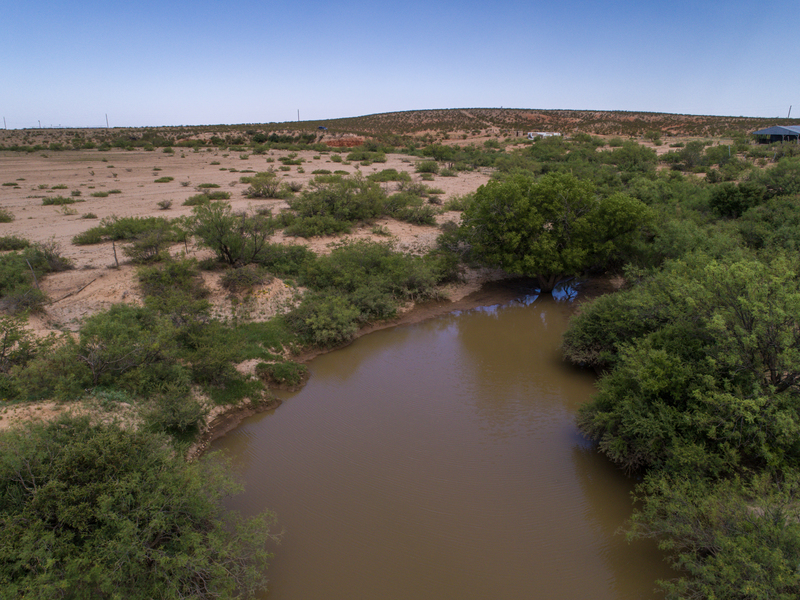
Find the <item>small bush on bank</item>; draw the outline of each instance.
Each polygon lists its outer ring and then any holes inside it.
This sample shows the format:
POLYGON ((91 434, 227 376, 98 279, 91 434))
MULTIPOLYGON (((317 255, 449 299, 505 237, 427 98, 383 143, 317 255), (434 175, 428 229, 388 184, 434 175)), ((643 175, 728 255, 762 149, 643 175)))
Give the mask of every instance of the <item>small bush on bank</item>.
POLYGON ((8 210, 4 208, 0 208, 0 223, 8 223, 13 222, 15 218, 13 214, 8 210))
POLYGON ((256 262, 272 273, 280 277, 296 277, 317 259, 316 254, 307 247, 303 245, 271 244, 266 244, 256 258, 256 262))
POLYGON ((309 371, 306 365, 297 363, 292 361, 272 363, 259 363, 256 367, 256 374, 270 385, 292 390, 298 389, 309 379, 309 371))
POLYGON ((255 266, 251 265, 240 268, 226 270, 220 279, 220 283, 224 289, 231 293, 240 293, 248 291, 254 287, 268 282, 271 278, 265 270, 255 266))

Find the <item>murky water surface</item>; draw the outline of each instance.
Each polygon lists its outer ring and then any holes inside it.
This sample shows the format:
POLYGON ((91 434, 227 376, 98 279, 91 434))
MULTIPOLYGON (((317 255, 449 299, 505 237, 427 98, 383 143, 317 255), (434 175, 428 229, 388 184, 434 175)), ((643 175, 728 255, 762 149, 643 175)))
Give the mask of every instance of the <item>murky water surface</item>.
POLYGON ((310 364, 312 376, 306 387, 273 412, 257 415, 213 445, 233 456, 245 479, 246 491, 232 505, 247 514, 268 507, 277 513, 284 536, 271 567, 269 600, 436 599, 654 599, 655 579, 672 577, 655 546, 641 541, 630 545, 616 531, 630 514, 632 482, 590 449, 574 427, 574 411, 594 393, 594 376, 563 364, 558 349, 569 315, 569 307, 551 298, 528 298, 514 303, 453 314, 419 324, 372 333, 342 350, 319 357, 310 364))

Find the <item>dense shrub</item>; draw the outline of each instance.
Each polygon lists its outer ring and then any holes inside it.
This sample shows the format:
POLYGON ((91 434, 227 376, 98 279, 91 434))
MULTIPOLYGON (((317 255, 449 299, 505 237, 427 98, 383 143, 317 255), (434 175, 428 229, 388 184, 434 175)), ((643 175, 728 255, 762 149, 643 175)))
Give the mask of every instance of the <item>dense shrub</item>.
POLYGON ((172 242, 182 240, 185 235, 176 221, 170 221, 163 217, 118 217, 113 215, 102 219, 99 225, 73 237, 72 242, 77 245, 86 245, 100 243, 106 241, 134 240, 144 234, 158 230, 168 240, 172 242))
POLYGON ((800 195, 794 196, 773 198, 762 205, 747 210, 737 222, 738 229, 747 245, 757 250, 766 249, 772 251, 800 251, 800 195))
POLYGON ((297 216, 293 223, 285 229, 287 234, 308 237, 345 232, 349 232, 353 223, 368 222, 382 215, 385 195, 378 183, 369 181, 359 174, 325 182, 314 179, 308 189, 298 197, 288 201, 290 206, 297 216))
POLYGON ((0 308, 12 313, 27 310, 39 310, 47 298, 39 289, 38 282, 46 273, 62 271, 73 268, 72 262, 63 256, 57 243, 53 242, 46 242, 25 247, 21 252, 13 251, 0 255, 0 308))
POLYGON ((378 182, 410 181, 411 177, 407 172, 403 171, 398 172, 395 168, 385 169, 378 172, 373 173, 367 176, 367 180, 378 182))
POLYGON ((292 390, 300 388, 307 380, 309 376, 309 371, 306 365, 297 363, 293 361, 284 361, 286 362, 266 363, 259 363, 256 367, 256 374, 270 384, 279 387, 292 390))
POLYGON ((220 279, 220 283, 224 289, 232 293, 241 293, 249 290, 256 286, 268 282, 269 276, 263 268, 257 267, 252 265, 248 265, 240 268, 236 268, 225 271, 220 279))
POLYGON ((308 293, 304 296, 302 303, 285 317, 288 324, 305 344, 323 347, 331 347, 349 341, 358 330, 360 313, 359 309, 341 295, 333 293, 328 294, 308 293))
POLYGON ((234 213, 229 204, 222 202, 213 202, 207 205, 201 205, 194 208, 190 227, 192 232, 202 244, 215 252, 219 260, 233 266, 249 264, 256 261, 259 254, 264 248, 276 226, 271 215, 234 213))
POLYGON ((42 205, 51 205, 60 206, 64 205, 73 204, 77 202, 81 202, 84 200, 77 199, 70 197, 54 196, 56 197, 47 197, 42 200, 42 205))
POLYGON ((5 485, 0 497, 0 580, 6 597, 183 598, 235 598, 241 593, 249 595, 266 587, 264 572, 269 556, 264 547, 270 536, 271 515, 266 513, 245 521, 223 508, 223 499, 235 490, 225 465, 208 460, 187 464, 169 448, 164 438, 142 431, 137 432, 114 425, 91 424, 88 418, 74 419, 62 418, 46 425, 28 425, 0 436, 0 477, 5 485))
POLYGON ((435 161, 421 161, 416 164, 416 173, 427 173, 434 174, 438 173, 439 169, 439 164, 435 161))
POLYGON ((650 286, 657 295, 636 292, 639 302, 627 302, 635 311, 610 301, 599 302, 581 316, 582 322, 596 324, 577 337, 567 338, 568 354, 589 354, 575 351, 577 338, 582 348, 607 348, 593 354, 616 362, 614 370, 601 381, 599 395, 580 410, 579 424, 611 459, 629 469, 648 467, 667 468, 674 473, 725 475, 742 469, 782 464, 800 466, 800 447, 795 440, 800 428, 800 408, 795 401, 794 388, 800 380, 798 306, 800 295, 795 270, 786 260, 778 258, 768 265, 749 259, 721 263, 697 261, 692 265, 677 264, 667 273, 657 275, 650 286))
POLYGON ((316 254, 307 247, 303 245, 267 244, 254 260, 260 265, 264 267, 270 272, 281 277, 297 277, 306 268, 309 263, 313 263, 316 259, 316 254))
POLYGON ((168 262, 161 266, 140 268, 136 273, 144 296, 164 296, 176 288, 183 294, 188 294, 193 297, 205 297, 209 292, 204 289, 197 265, 197 261, 193 259, 182 259, 168 262))
POLYGON ((89 375, 86 387, 102 386, 122 388, 146 396, 157 390, 166 382, 181 380, 181 369, 170 369, 177 361, 176 329, 169 319, 148 309, 118 303, 105 312, 96 314, 88 318, 81 329, 76 359, 86 367, 89 375))
POLYGON ((30 246, 31 242, 24 238, 12 235, 13 236, 6 236, 0 237, 0 251, 21 250, 30 246))
POLYGON ((249 198, 266 198, 270 199, 279 198, 283 198, 288 197, 287 188, 280 180, 275 172, 270 171, 260 172, 255 175, 241 178, 241 183, 249 183, 250 187, 246 190, 245 195, 249 198))

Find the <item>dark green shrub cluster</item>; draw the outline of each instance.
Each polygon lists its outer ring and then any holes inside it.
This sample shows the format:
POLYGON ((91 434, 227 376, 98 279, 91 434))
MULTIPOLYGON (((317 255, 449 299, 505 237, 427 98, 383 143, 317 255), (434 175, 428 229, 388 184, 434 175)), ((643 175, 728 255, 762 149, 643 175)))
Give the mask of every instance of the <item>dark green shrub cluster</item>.
POLYGON ((723 507, 771 506, 775 499, 763 489, 783 490, 782 481, 794 489, 800 472, 800 445, 795 432, 800 431, 800 406, 797 402, 797 384, 800 378, 797 304, 800 297, 795 263, 782 257, 766 262, 750 257, 716 262, 701 254, 673 262, 634 289, 595 301, 579 314, 564 341, 570 359, 612 369, 600 382, 598 396, 580 409, 578 424, 608 457, 627 469, 644 471, 647 478, 639 490, 645 504, 635 519, 635 535, 665 536, 679 566, 692 564, 692 576, 668 588, 672 590, 700 590, 729 597, 732 583, 760 571, 764 589, 774 593, 798 585, 796 565, 800 557, 800 530, 783 530, 779 546, 790 553, 772 556, 770 551, 779 540, 768 534, 772 517, 739 509, 720 521, 720 503, 709 498, 725 499, 723 507), (716 549, 701 540, 727 539, 726 547, 716 549), (761 533, 737 541, 733 530, 761 533), (760 495, 751 496, 761 486, 760 495))
POLYGON ((368 175, 367 179, 371 181, 380 182, 407 181, 411 181, 411 177, 407 172, 403 171, 399 172, 395 169, 391 168, 392 169, 384 169, 378 172, 368 175))
POLYGON ((293 390, 298 389, 306 382, 309 377, 309 371, 306 365, 297 363, 293 361, 287 361, 283 362, 269 363, 261 362, 256 367, 256 374, 272 386, 276 386, 285 389, 293 390))
POLYGON ((421 173, 436 174, 439 170, 439 164, 435 161, 422 161, 416 164, 416 172, 421 173))
POLYGON ((359 162, 364 165, 366 165, 377 162, 378 163, 385 163, 387 159, 384 152, 380 151, 370 150, 365 148, 363 149, 358 149, 354 150, 347 155, 346 160, 349 161, 359 162))
POLYGON ((21 250, 30 246, 31 242, 27 239, 11 235, 13 236, 6 236, 0 237, 0 251, 21 250))
POLYGON ((284 317, 287 323, 305 344, 327 347, 338 345, 351 339, 362 325, 373 320, 390 318, 395 315, 398 303, 410 300, 423 300, 438 295, 436 286, 444 275, 443 264, 433 257, 415 257, 394 252, 389 244, 365 241, 345 243, 329 254, 306 263, 300 274, 300 281, 312 290, 305 295, 300 306, 284 317))
POLYGON ((77 202, 83 202, 83 200, 70 197, 54 196, 56 197, 47 197, 42 200, 42 205, 51 205, 60 206, 64 205, 73 204, 77 202))
POLYGON ((4 560, 0 561, 0 579, 7 597, 58 597, 199 598, 248 596, 266 588, 265 571, 269 555, 265 550, 273 517, 267 513, 245 520, 224 509, 222 500, 236 489, 225 465, 206 460, 188 464, 170 448, 162 436, 124 429, 117 425, 91 424, 88 418, 62 418, 46 425, 32 424, 0 435, 0 477, 5 483, 0 499, 0 544, 4 549, 4 560), (120 568, 119 557, 125 556, 125 568, 120 568))
POLYGON ((297 216, 285 230, 288 235, 309 237, 349 232, 354 223, 370 222, 382 214, 385 195, 378 184, 367 180, 360 175, 345 177, 325 183, 317 179, 313 180, 308 189, 299 196, 288 201, 289 205, 297 216))
POLYGON ((201 244, 214 251, 219 260, 231 266, 246 265, 257 261, 259 255, 267 244, 269 238, 275 230, 275 222, 270 214, 258 214, 235 213, 227 202, 211 202, 210 204, 197 206, 193 209, 193 217, 188 227, 201 244))
POLYGON ((8 223, 13 222, 15 218, 13 214, 8 210, 4 208, 0 208, 0 223, 8 223))
MULTIPOLYGON (((753 171, 743 182, 710 184, 672 172, 659 175, 645 173, 617 181, 656 212, 652 239, 629 256, 640 265, 626 268, 630 288, 585 305, 563 338, 566 358, 604 373, 596 398, 579 410, 578 425, 612 461, 639 474, 638 501, 628 536, 657 538, 683 576, 662 585, 670 598, 707 597, 746 598, 792 597, 800 581, 796 568, 800 558, 800 530, 794 526, 800 467, 798 383, 798 315, 797 230, 800 223, 796 159, 789 157, 762 171, 753 171)), ((674 157, 680 169, 705 170, 710 160, 736 166, 728 148, 689 142, 674 157)))
POLYGON ((240 293, 249 291, 254 287, 268 282, 270 278, 268 274, 264 269, 254 265, 248 265, 240 268, 236 268, 225 271, 220 279, 220 283, 224 289, 232 293, 240 293))
POLYGON ((100 243, 106 241, 130 241, 153 232, 159 232, 169 242, 181 241, 185 235, 176 223, 162 217, 121 217, 111 216, 102 219, 100 225, 73 237, 72 243, 78 245, 87 245, 100 243))
POLYGON ((250 198, 266 198, 270 199, 285 198, 291 195, 291 191, 286 184, 279 180, 276 173, 272 171, 260 172, 255 175, 240 178, 240 182, 250 184, 250 187, 246 190, 245 195, 250 198))
POLYGON ((304 245, 266 244, 255 259, 257 263, 265 268, 271 273, 284 278, 296 278, 303 273, 306 266, 316 260, 316 254, 304 245))
POLYGON ((745 244, 756 250, 766 250, 772 252, 788 251, 793 252, 800 251, 800 195, 773 198, 761 205, 748 209, 741 217, 736 224, 745 244))
POLYGON ((44 295, 39 288, 38 282, 45 274, 62 271, 73 268, 71 261, 62 256, 59 246, 54 241, 26 246, 20 251, 12 251, 0 256, 0 308, 10 313, 14 313, 26 310, 38 310, 46 300, 44 295))
MULTIPOLYGON (((140 268, 137 272, 139 283, 145 298, 149 301, 153 299, 167 299, 171 296, 176 295, 189 300, 199 300, 207 297, 209 292, 203 283, 196 260, 192 259, 166 261, 162 266, 144 267, 140 268)), ((161 312, 165 312, 165 305, 152 305, 161 312)))

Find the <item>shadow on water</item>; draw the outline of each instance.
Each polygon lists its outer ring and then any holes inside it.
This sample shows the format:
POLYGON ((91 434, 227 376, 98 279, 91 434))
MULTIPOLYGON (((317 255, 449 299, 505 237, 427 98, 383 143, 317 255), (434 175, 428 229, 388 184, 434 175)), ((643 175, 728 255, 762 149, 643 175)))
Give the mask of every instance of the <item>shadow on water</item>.
POLYGON ((594 375, 565 365, 559 355, 560 338, 570 316, 570 291, 539 297, 528 288, 514 302, 471 310, 363 336, 346 348, 313 359, 309 384, 275 411, 251 418, 213 446, 228 451, 243 473, 247 492, 230 503, 245 513, 274 509, 286 533, 271 568, 269 600, 371 598, 459 599, 576 598, 619 600, 653 598, 654 579, 665 576, 660 555, 630 548, 615 532, 630 514, 630 482, 586 445, 574 426, 574 412, 594 391, 594 375))

